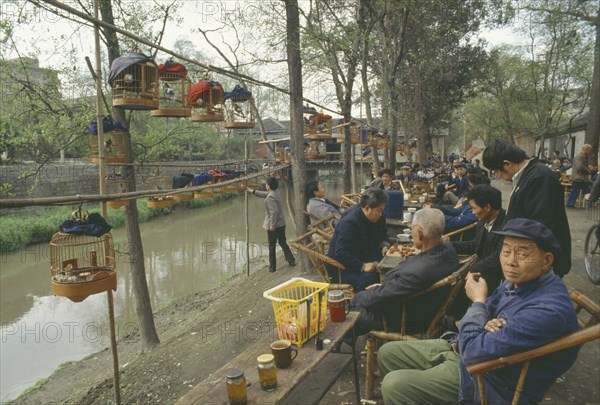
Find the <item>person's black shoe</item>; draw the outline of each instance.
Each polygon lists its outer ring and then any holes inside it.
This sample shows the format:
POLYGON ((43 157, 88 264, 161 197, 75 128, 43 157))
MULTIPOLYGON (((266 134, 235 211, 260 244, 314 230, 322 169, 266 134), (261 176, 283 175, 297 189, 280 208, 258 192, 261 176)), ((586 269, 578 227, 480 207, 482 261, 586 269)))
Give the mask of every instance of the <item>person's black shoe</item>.
POLYGON ((276 268, 274 267, 269 267, 269 272, 275 272, 276 270, 276 268))
POLYGON ((288 261, 288 263, 290 267, 294 267, 296 264, 296 263, 295 259, 288 261))

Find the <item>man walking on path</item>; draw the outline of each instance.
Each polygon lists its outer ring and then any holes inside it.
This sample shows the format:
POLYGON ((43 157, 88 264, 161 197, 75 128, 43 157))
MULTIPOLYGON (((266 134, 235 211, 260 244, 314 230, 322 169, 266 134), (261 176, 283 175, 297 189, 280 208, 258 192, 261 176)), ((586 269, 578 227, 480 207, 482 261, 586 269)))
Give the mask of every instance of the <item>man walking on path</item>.
POLYGON ((269 249, 269 272, 276 272, 276 243, 278 242, 284 253, 286 260, 290 266, 295 266, 295 259, 286 240, 285 229, 285 216, 280 195, 277 190, 278 186, 278 181, 273 177, 269 177, 266 182, 266 191, 254 190, 248 187, 246 191, 265 199, 265 218, 263 224, 263 228, 267 230, 269 249))
POLYGON ((590 193, 590 178, 589 162, 588 160, 592 150, 592 146, 589 144, 584 144, 580 153, 576 155, 573 163, 572 176, 572 188, 567 200, 566 205, 569 208, 574 208, 578 197, 581 191, 584 195, 590 193))

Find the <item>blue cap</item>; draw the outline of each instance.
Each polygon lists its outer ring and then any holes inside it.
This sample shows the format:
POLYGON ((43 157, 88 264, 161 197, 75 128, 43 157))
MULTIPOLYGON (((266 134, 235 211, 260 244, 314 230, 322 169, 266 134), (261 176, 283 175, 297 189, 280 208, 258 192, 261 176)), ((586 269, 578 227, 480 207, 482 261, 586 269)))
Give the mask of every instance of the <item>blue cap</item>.
POLYGON ((494 233, 501 235, 527 239, 535 241, 544 251, 556 253, 560 250, 560 245, 554 236, 551 230, 543 224, 537 221, 523 218, 510 219, 505 223, 502 231, 494 231, 494 233))

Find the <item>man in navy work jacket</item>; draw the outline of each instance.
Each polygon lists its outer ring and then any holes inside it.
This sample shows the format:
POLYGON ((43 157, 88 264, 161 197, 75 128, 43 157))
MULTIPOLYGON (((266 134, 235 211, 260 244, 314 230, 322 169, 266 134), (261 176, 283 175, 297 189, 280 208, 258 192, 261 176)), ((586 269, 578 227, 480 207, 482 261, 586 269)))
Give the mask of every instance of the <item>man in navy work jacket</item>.
MULTIPOLYGON (((527 219, 518 218, 506 222, 499 234, 504 236, 500 259, 505 280, 489 297, 486 280, 470 272, 465 286, 467 295, 473 302, 461 321, 458 337, 458 355, 445 339, 404 342, 391 342, 382 346, 378 354, 378 363, 383 375, 382 392, 386 404, 427 403, 480 403, 477 378, 468 375, 466 365, 517 353, 545 345, 578 329, 577 318, 566 287, 562 281, 552 270, 553 260, 561 248, 549 228, 539 222, 527 219)), ((556 379, 571 367, 577 358, 578 346, 537 358, 531 362, 519 403, 537 403, 542 401, 545 393, 556 379)), ((484 381, 488 402, 492 404, 511 403, 518 380, 522 365, 516 364, 485 373, 484 381)))
MULTIPOLYGON (((351 284, 356 291, 362 291, 369 285, 379 282, 379 275, 377 271, 377 264, 383 257, 390 245, 387 239, 385 219, 383 211, 387 197, 383 189, 375 188, 368 188, 361 196, 360 202, 347 210, 336 227, 327 255, 344 265, 345 269, 342 273, 342 283, 351 284)), ((327 266, 331 278, 337 280, 337 269, 332 266, 327 266)))

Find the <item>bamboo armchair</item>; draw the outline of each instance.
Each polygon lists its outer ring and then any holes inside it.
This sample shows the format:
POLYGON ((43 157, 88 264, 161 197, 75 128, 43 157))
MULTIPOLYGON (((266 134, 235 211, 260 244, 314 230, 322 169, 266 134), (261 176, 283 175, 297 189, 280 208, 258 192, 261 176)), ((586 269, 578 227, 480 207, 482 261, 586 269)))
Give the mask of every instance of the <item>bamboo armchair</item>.
POLYGON ((384 320, 384 327, 385 331, 372 331, 367 335, 366 352, 366 365, 365 394, 367 399, 372 399, 374 396, 374 390, 375 374, 377 370, 375 359, 377 347, 377 340, 396 341, 400 341, 431 338, 437 334, 440 334, 446 314, 454 302, 459 293, 464 286, 466 279, 468 273, 477 260, 477 255, 472 255, 462 262, 462 267, 452 274, 437 282, 426 289, 415 293, 405 299, 402 304, 401 311, 401 333, 396 333, 388 332, 387 324, 384 320), (444 288, 448 288, 448 293, 440 307, 429 324, 426 332, 420 335, 408 335, 406 330, 407 324, 407 306, 416 298, 432 292, 440 290, 444 288))
MULTIPOLYGON (((327 243, 331 241, 335 228, 333 224, 333 220, 341 220, 339 215, 332 214, 328 216, 316 221, 315 223, 308 225, 308 231, 316 230, 318 235, 323 238, 327 241, 327 243)), ((305 212, 310 218, 318 219, 309 213, 305 212)))
POLYGON ((351 194, 343 194, 341 197, 340 208, 342 209, 346 209, 355 204, 359 203, 360 201, 361 194, 357 193, 353 193, 351 194))
POLYGON ((443 235, 443 237, 447 237, 450 238, 454 236, 460 236, 459 241, 462 241, 464 236, 466 232, 476 227, 477 226, 477 222, 468 225, 462 228, 449 232, 448 233, 443 235))
POLYGON ((482 405, 487 405, 487 398, 484 383, 485 373, 506 366, 522 363, 524 362, 513 398, 512 404, 518 404, 524 385, 530 363, 533 359, 575 346, 582 345, 586 343, 600 338, 600 307, 594 302, 584 295, 569 287, 569 293, 578 314, 583 310, 589 315, 588 319, 584 321, 579 318, 579 322, 580 330, 560 338, 544 346, 508 356, 489 360, 467 366, 468 373, 472 376, 477 376, 480 395, 482 405))
POLYGON ((342 273, 345 269, 345 266, 336 260, 329 257, 324 253, 325 240, 328 244, 331 240, 331 236, 317 227, 294 239, 289 242, 291 246, 306 254, 312 264, 322 278, 324 282, 330 283, 330 289, 344 290, 346 298, 352 298, 354 295, 353 287, 349 284, 345 284, 341 282, 342 277, 342 273), (326 263, 331 265, 338 269, 338 279, 336 283, 331 279, 325 265, 326 263))

